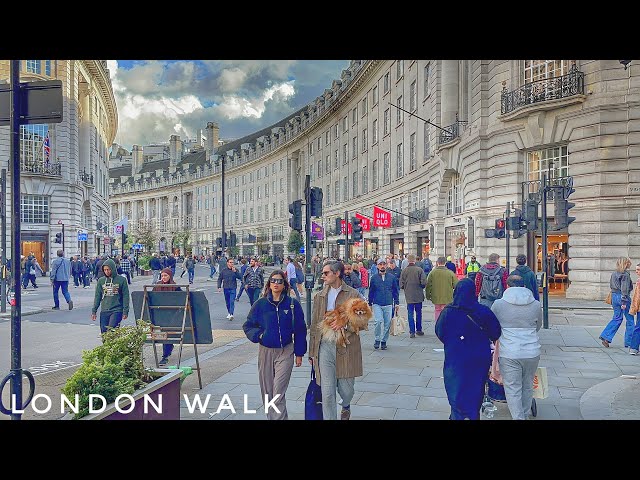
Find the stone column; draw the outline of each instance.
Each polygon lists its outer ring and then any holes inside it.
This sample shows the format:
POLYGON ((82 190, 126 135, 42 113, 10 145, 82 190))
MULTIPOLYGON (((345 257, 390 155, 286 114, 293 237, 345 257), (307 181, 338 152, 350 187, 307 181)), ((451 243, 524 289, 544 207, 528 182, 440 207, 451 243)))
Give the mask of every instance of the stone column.
POLYGON ((79 153, 78 174, 84 172, 90 173, 91 137, 91 108, 90 95, 88 89, 85 89, 79 94, 83 95, 80 100, 82 111, 82 116, 79 131, 79 153))
POLYGON ((456 115, 459 110, 459 60, 442 60, 442 73, 441 122, 441 127, 446 128, 446 126, 453 124, 456 120, 456 115))

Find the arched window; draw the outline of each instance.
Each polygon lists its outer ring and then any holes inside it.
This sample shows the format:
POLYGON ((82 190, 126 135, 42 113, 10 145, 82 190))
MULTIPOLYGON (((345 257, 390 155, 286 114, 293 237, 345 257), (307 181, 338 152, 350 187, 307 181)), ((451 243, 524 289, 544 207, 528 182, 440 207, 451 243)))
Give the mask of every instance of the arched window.
POLYGON ((447 198, 447 204, 446 215, 460 214, 463 210, 463 199, 462 186, 460 182, 460 178, 457 173, 451 176, 450 181, 447 198))

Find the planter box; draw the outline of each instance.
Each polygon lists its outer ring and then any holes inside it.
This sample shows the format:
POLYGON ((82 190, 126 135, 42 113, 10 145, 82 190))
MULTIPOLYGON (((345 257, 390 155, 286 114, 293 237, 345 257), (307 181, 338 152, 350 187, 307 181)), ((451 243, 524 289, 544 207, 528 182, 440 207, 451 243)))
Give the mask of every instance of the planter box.
MULTIPOLYGON (((181 378, 183 374, 182 370, 168 369, 152 369, 151 375, 160 377, 143 388, 134 392, 132 395, 135 401, 135 408, 129 413, 122 413, 117 411, 114 403, 109 404, 103 412, 89 414, 79 420, 180 420, 180 394, 181 378), (159 396, 162 395, 162 413, 157 412, 150 404, 147 413, 144 413, 144 398, 146 394, 155 404, 159 404, 159 396)), ((130 405, 130 401, 122 399, 119 404, 120 410, 127 410, 130 405)), ((73 413, 67 413, 62 419, 69 420, 73 418, 73 413)))
POLYGON ((151 270, 141 270, 142 273, 140 274, 143 276, 151 276, 153 275, 153 271, 151 270))

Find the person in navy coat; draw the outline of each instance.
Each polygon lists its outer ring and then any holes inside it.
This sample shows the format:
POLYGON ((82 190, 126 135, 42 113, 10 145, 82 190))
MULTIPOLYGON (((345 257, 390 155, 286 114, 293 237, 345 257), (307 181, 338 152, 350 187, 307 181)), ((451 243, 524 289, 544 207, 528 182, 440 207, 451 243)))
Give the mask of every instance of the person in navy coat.
POLYGON ((491 342, 495 342, 501 335, 501 329, 498 319, 490 309, 478 302, 473 281, 466 279, 461 279, 456 286, 453 295, 453 301, 444 308, 435 326, 435 333, 444 344, 445 356, 443 371, 444 383, 451 409, 450 420, 479 420, 481 407, 492 359, 491 350, 491 342))

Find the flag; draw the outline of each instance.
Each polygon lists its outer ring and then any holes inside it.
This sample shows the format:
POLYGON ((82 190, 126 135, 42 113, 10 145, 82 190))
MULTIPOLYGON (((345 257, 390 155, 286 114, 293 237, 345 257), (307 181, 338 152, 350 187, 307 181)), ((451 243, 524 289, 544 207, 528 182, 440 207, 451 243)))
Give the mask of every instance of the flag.
POLYGON ((315 222, 312 222, 312 236, 313 236, 318 240, 323 240, 324 238, 324 232, 323 227, 315 222))
POLYGON ((44 139, 43 144, 43 150, 44 164, 48 164, 50 160, 50 141, 49 132, 47 129, 47 133, 44 139))
POLYGON ((354 217, 361 219, 361 224, 363 232, 364 231, 370 231, 370 219, 356 212, 354 217))
POLYGON ((373 215, 374 219, 374 226, 378 226, 380 227, 387 228, 391 227, 392 220, 391 217, 391 212, 382 209, 374 205, 373 215))

